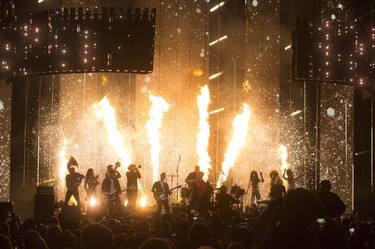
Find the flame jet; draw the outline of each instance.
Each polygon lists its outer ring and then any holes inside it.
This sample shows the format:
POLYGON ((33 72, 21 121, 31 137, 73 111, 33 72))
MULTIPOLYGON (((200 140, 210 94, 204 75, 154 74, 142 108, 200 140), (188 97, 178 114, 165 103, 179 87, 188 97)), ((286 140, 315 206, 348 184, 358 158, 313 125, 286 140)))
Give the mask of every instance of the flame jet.
POLYGON ((151 94, 150 93, 149 98, 150 102, 151 100, 152 105, 149 111, 149 115, 150 119, 147 121, 146 126, 148 139, 151 149, 150 154, 151 152, 151 165, 153 169, 153 182, 157 181, 159 177, 159 157, 161 149, 160 140, 161 136, 160 134, 160 130, 164 113, 168 111, 169 107, 166 101, 162 97, 158 97, 151 94))
POLYGON ((204 173, 203 179, 206 181, 208 177, 209 171, 208 171, 211 167, 211 159, 209 155, 207 150, 208 148, 210 132, 210 128, 208 120, 209 118, 208 107, 210 103, 210 99, 209 90, 207 84, 201 88, 200 96, 198 94, 197 100, 199 115, 199 121, 197 139, 196 149, 198 156, 198 164, 204 173))
POLYGON ((231 142, 230 141, 226 154, 225 152, 224 160, 222 164, 222 171, 219 176, 217 184, 217 187, 220 187, 225 181, 228 175, 229 171, 233 166, 240 149, 244 145, 245 141, 249 128, 250 110, 248 105, 244 103, 243 106, 243 113, 236 115, 236 116, 233 122, 233 136, 231 142))
POLYGON ((111 105, 106 96, 101 101, 93 105, 95 115, 96 115, 97 119, 103 122, 109 134, 108 137, 108 141, 115 149, 123 165, 129 165, 131 161, 130 160, 129 151, 125 146, 123 137, 117 128, 116 114, 115 110, 111 105))
POLYGON ((288 161, 287 163, 288 157, 288 152, 286 146, 282 145, 279 145, 279 150, 281 162, 281 173, 283 173, 285 169, 288 169, 288 161))

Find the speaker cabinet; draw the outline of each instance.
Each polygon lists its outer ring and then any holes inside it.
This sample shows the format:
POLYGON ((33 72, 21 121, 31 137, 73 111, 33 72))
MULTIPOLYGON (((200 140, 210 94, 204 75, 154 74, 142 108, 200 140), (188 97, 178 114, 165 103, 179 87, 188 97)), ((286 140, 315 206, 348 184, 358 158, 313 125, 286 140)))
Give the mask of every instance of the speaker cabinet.
POLYGON ((11 202, 0 202, 0 222, 5 222, 7 215, 11 212, 13 212, 13 203, 11 202))
POLYGON ((46 222, 48 217, 53 215, 54 213, 55 195, 47 194, 36 194, 34 200, 34 218, 37 222, 44 223, 46 222))

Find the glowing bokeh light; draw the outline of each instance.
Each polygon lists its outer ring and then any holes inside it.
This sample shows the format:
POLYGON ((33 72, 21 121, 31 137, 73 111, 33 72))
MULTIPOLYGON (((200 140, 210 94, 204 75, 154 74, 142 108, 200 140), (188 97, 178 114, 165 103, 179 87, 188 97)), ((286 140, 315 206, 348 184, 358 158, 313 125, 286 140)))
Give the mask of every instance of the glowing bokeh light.
POLYGON ((147 201, 146 197, 141 197, 139 202, 139 206, 142 207, 146 207, 147 205, 147 201))
POLYGON ((89 201, 89 205, 92 207, 96 206, 97 202, 95 198, 93 197, 95 196, 91 196, 90 200, 89 201))

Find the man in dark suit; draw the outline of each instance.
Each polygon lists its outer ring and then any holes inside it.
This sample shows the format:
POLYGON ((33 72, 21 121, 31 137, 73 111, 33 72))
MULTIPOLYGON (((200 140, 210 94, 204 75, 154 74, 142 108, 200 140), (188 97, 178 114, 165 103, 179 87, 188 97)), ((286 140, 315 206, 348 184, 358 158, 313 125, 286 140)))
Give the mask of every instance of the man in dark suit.
POLYGON ((107 171, 105 179, 103 180, 101 188, 106 197, 107 207, 108 211, 107 214, 109 215, 113 215, 120 214, 122 206, 122 204, 119 196, 121 193, 121 189, 117 174, 116 175, 116 170, 111 167, 108 167, 108 171, 107 171))
POLYGON ((161 214, 162 206, 164 206, 165 212, 169 214, 170 210, 168 199, 168 195, 170 195, 171 191, 170 192, 169 186, 166 182, 166 174, 164 171, 160 176, 160 181, 158 181, 154 183, 151 190, 154 194, 154 198, 156 199, 158 208, 157 212, 159 215, 161 214))
POLYGON ((200 171, 200 166, 198 165, 196 165, 194 171, 188 174, 187 179, 186 177, 185 181, 188 185, 190 191, 192 192, 190 201, 188 207, 189 210, 194 209, 196 209, 196 207, 199 201, 200 195, 200 191, 198 191, 202 179, 204 173, 200 171))

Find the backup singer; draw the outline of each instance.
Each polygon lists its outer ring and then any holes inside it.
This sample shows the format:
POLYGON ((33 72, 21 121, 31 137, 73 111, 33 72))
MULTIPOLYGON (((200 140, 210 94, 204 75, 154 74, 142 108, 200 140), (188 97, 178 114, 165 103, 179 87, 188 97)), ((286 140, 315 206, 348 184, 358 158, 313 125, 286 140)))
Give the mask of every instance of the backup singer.
POLYGON ((75 172, 75 168, 73 167, 69 167, 68 169, 69 173, 70 174, 66 175, 66 184, 67 190, 64 205, 67 206, 69 201, 72 195, 76 199, 78 208, 81 208, 81 204, 80 201, 78 188, 81 184, 83 179, 85 178, 82 174, 75 172))
POLYGON ((109 169, 104 180, 103 181, 101 188, 106 197, 107 207, 108 211, 108 215, 115 215, 120 213, 122 205, 119 196, 121 193, 121 189, 119 181, 116 173, 116 169, 110 168, 109 169))
POLYGON ((95 175, 94 172, 95 171, 91 168, 90 167, 87 171, 84 183, 84 187, 86 191, 86 196, 85 200, 88 201, 89 201, 91 197, 95 197, 96 195, 96 188, 99 184, 98 179, 99 179, 99 175, 95 175))
POLYGON ((138 181, 141 177, 141 175, 139 171, 138 172, 138 167, 134 164, 130 164, 128 168, 129 172, 126 172, 127 182, 127 196, 129 209, 133 211, 136 209, 138 192, 138 181))
POLYGON ((251 185, 251 200, 250 207, 252 207, 256 206, 255 201, 256 200, 260 201, 259 200, 261 199, 259 187, 259 182, 264 182, 264 178, 263 177, 262 172, 260 172, 260 179, 257 172, 253 170, 250 174, 250 175, 249 183, 246 191, 247 193, 251 185))
POLYGON ((165 212, 168 213, 170 212, 169 201, 168 203, 168 198, 171 193, 169 186, 166 182, 166 173, 164 172, 160 174, 160 181, 155 182, 153 185, 151 190, 154 194, 154 198, 156 199, 158 208, 157 212, 159 216, 161 214, 162 206, 164 206, 165 212))

